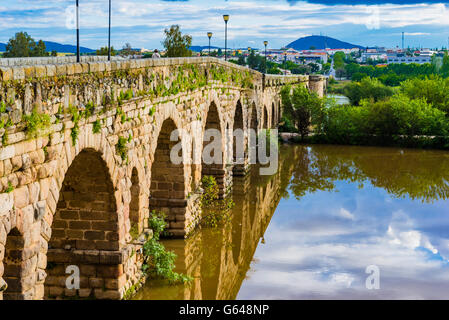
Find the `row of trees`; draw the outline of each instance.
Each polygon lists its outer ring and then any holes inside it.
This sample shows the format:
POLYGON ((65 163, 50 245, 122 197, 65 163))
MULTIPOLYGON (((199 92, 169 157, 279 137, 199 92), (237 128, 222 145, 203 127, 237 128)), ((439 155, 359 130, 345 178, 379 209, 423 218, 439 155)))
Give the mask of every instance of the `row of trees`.
POLYGON ((436 63, 418 64, 390 64, 387 66, 375 66, 371 65, 367 66, 362 66, 358 64, 354 63, 347 64, 344 69, 344 74, 350 79, 354 81, 359 81, 366 77, 377 78, 384 84, 390 86, 399 86, 402 81, 414 78, 419 78, 423 79, 428 76, 438 74, 444 77, 449 77, 449 57, 446 53, 442 60, 441 66, 439 68, 436 63))
POLYGON ((449 79, 435 76, 424 79, 411 79, 403 82, 399 88, 393 89, 383 85, 376 79, 368 78, 357 84, 357 89, 350 88, 362 92, 363 99, 359 99, 355 105, 338 105, 334 101, 324 98, 320 98, 315 94, 302 87, 285 87, 282 91, 282 97, 284 105, 284 121, 287 129, 293 129, 300 133, 304 139, 312 130, 321 141, 334 143, 349 144, 361 144, 368 139, 378 138, 381 143, 391 139, 408 137, 414 139, 418 136, 428 136, 445 137, 437 147, 446 147, 449 136, 449 79))

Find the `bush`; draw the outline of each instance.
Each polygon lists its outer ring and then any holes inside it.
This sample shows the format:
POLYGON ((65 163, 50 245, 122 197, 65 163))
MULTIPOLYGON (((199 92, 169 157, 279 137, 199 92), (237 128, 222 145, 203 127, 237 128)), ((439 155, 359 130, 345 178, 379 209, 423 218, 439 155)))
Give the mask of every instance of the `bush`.
POLYGON ((358 105, 362 99, 372 99, 376 102, 390 97, 395 93, 393 89, 382 84, 379 80, 370 78, 364 78, 359 82, 353 82, 345 86, 344 91, 345 96, 349 98, 352 104, 358 105))
POLYGON ((449 79, 444 79, 438 76, 432 76, 425 79, 414 79, 405 81, 401 85, 401 91, 411 99, 425 99, 426 102, 433 105, 436 108, 445 112, 449 112, 449 79))

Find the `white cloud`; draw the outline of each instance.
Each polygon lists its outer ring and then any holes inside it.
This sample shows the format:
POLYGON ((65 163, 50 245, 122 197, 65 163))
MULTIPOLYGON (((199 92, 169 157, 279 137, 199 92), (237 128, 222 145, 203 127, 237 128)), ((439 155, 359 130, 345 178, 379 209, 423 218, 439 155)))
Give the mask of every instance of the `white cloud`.
POLYGON ((355 219, 354 215, 349 212, 349 211, 344 208, 341 208, 339 212, 341 217, 342 217, 346 219, 353 220, 355 219))

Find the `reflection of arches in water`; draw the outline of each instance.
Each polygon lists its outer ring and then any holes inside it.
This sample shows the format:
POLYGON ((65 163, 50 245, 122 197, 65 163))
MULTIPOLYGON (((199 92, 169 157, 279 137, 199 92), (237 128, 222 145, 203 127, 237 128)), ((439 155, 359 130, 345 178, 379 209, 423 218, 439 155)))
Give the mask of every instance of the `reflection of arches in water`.
POLYGON ((203 236, 202 243, 202 248, 203 252, 201 264, 201 295, 203 300, 217 300, 217 293, 219 285, 219 281, 222 265, 222 247, 224 242, 222 237, 219 237, 219 242, 214 236, 214 232, 210 230, 206 230, 202 235, 203 236), (207 238, 211 237, 211 239, 207 238))
POLYGON ((238 201, 235 201, 236 205, 233 210, 232 223, 232 252, 234 264, 239 264, 239 258, 242 245, 243 220, 244 208, 244 203, 243 199, 235 199, 238 201))
MULTIPOLYGON (((23 275, 23 258, 24 240, 17 228, 11 230, 6 239, 5 249, 3 260, 3 265, 4 269, 3 274, 3 278, 8 287, 3 293, 3 300, 24 300, 23 289, 23 282, 24 276, 31 276, 29 275, 23 275)), ((0 279, 2 276, 0 273, 0 279)))

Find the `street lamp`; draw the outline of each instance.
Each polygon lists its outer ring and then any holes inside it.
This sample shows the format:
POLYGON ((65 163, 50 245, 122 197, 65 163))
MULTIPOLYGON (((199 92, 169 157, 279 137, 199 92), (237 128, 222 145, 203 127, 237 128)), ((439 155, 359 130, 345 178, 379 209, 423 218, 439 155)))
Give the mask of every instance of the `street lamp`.
POLYGON ((288 53, 284 52, 284 75, 287 75, 287 71, 286 67, 287 68, 286 64, 287 58, 287 54, 288 53))
POLYGON ((209 57, 211 54, 211 39, 213 35, 213 34, 212 32, 208 32, 207 35, 209 39, 209 57))
POLYGON ((267 49, 268 41, 264 41, 265 51, 265 74, 267 71, 267 49))
POLYGON ((225 22, 225 61, 227 61, 227 26, 230 16, 228 15, 223 15, 223 18, 225 22))
POLYGON ((111 0, 109 0, 109 23, 108 40, 108 61, 112 60, 111 59, 111 0))
POLYGON ((76 0, 76 23, 77 33, 76 31, 77 37, 77 63, 81 62, 80 61, 80 51, 79 34, 79 0, 76 0))

